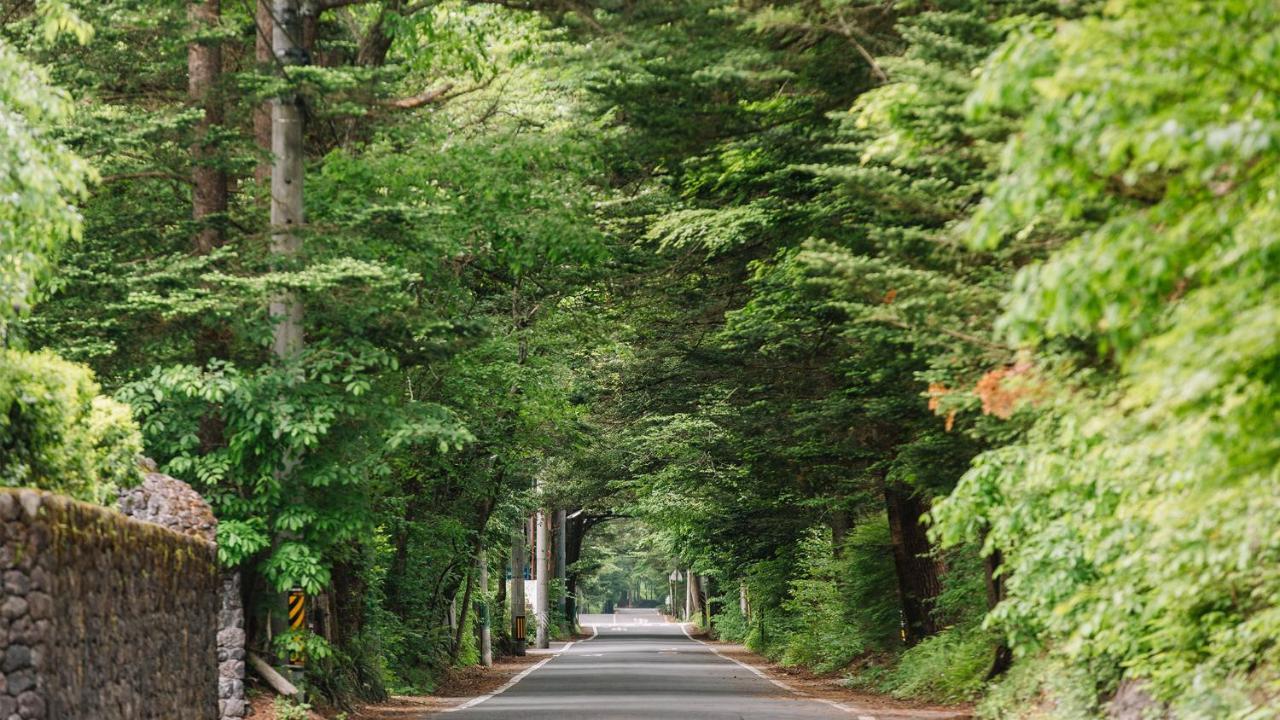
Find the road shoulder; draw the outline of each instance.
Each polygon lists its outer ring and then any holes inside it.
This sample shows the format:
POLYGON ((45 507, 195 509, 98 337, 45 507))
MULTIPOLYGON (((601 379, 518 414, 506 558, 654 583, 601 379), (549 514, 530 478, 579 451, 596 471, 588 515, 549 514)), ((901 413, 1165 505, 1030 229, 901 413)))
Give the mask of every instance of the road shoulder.
POLYGON ((440 713, 444 713, 478 698, 497 692, 526 670, 547 659, 547 655, 543 653, 531 653, 524 656, 504 656, 496 659, 493 667, 472 666, 451 671, 432 695, 394 696, 386 702, 361 706, 348 715, 349 720, 417 720, 440 713))
POLYGON ((838 708, 857 720, 968 720, 973 717, 973 708, 969 705, 947 705, 908 702, 886 696, 856 691, 842 686, 837 675, 819 675, 803 669, 782 667, 738 644, 709 639, 706 635, 690 634, 691 638, 709 648, 723 658, 741 665, 774 684, 794 694, 815 699, 838 708))

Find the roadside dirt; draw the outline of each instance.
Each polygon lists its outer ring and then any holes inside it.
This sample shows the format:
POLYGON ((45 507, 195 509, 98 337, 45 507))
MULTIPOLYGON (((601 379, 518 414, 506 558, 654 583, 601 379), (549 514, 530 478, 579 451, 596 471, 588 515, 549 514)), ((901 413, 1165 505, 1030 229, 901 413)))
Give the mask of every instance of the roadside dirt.
MULTIPOLYGON (((246 717, 250 720, 277 720, 277 715, 274 706, 276 696, 269 692, 251 694, 248 700, 249 709, 246 717)), ((309 712, 307 720, 327 720, 322 714, 315 712, 309 712)))
POLYGON ((944 705, 908 702, 881 695, 853 690, 839 684, 841 677, 837 674, 820 675, 801 668, 783 668, 748 650, 744 646, 712 640, 703 635, 694 635, 722 655, 758 669, 770 677, 799 691, 805 695, 835 702, 847 708, 854 717, 864 716, 878 720, 968 720, 973 717, 973 708, 969 705, 944 705))
POLYGON ((530 654, 522 657, 501 657, 496 659, 493 668, 475 666, 452 671, 442 682, 432 696, 394 696, 388 702, 364 706, 348 714, 349 720, 417 720, 465 702, 471 698, 493 692, 525 668, 545 658, 545 655, 530 654))

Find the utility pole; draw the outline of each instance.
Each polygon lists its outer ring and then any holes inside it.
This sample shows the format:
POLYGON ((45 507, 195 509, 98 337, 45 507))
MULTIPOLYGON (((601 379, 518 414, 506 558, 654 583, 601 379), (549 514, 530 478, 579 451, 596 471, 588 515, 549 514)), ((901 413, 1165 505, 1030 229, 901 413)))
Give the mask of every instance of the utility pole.
POLYGON ((567 617, 567 589, 566 580, 567 576, 566 559, 566 530, 567 514, 565 510, 557 510, 554 515, 555 519, 554 547, 555 553, 555 575, 560 593, 557 605, 559 615, 569 623, 572 630, 577 628, 576 618, 567 617))
POLYGON ((536 635, 536 648, 545 649, 549 647, 549 606, 550 570, 549 565, 550 555, 549 530, 547 526, 547 513, 540 508, 536 513, 536 586, 535 611, 537 624, 536 635))
POLYGON ((526 626, 524 583, 525 553, 526 549, 523 527, 513 534, 510 561, 512 581, 510 596, 510 611, 512 630, 512 651, 514 655, 521 656, 525 655, 526 626))
POLYGON ((487 552, 482 548, 478 554, 478 577, 480 591, 479 598, 479 610, 477 614, 480 624, 480 647, 482 664, 486 667, 493 666, 492 639, 489 598, 489 567, 487 559, 487 552))
MULTIPOLYGON (((271 100, 270 137, 272 151, 270 221, 270 249, 275 262, 291 260, 298 255, 302 245, 298 233, 304 222, 303 171, 303 120, 299 96, 290 89, 271 100)), ((280 68, 302 64, 305 53, 299 46, 301 19, 299 0, 272 0, 272 27, 271 50, 280 68)), ((270 298, 269 314, 273 322, 273 353, 279 360, 286 361, 300 351, 303 344, 302 309, 289 292, 270 298)), ((284 631, 288 626, 288 596, 280 593, 275 600, 270 623, 273 633, 284 631)), ((285 456, 283 467, 277 471, 277 479, 287 483, 296 458, 285 456)), ((282 531, 273 540, 276 546, 290 537, 282 531)))
MULTIPOLYGON (((301 251, 301 240, 298 233, 305 221, 303 187, 304 174, 303 117, 300 98, 291 90, 285 95, 274 98, 271 105, 271 137, 273 161, 271 172, 271 250, 278 260, 293 260, 301 251)), ((306 52, 300 45, 302 23, 299 0, 273 0, 272 48, 277 61, 283 67, 304 64, 306 52)), ((303 347, 302 306, 291 293, 286 292, 271 298, 269 313, 275 325, 273 335, 273 350, 278 358, 289 358, 303 347)))

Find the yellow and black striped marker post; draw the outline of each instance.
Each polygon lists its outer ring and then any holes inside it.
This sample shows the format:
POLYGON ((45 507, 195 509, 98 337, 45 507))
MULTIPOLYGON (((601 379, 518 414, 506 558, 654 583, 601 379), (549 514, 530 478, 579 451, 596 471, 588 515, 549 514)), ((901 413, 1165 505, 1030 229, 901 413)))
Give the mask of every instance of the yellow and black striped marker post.
MULTIPOLYGON (((306 609, 305 594, 301 588, 294 588, 288 592, 288 613, 290 630, 297 632, 306 628, 306 609)), ((290 655, 290 665, 301 667, 305 664, 305 659, 299 649, 290 655)))

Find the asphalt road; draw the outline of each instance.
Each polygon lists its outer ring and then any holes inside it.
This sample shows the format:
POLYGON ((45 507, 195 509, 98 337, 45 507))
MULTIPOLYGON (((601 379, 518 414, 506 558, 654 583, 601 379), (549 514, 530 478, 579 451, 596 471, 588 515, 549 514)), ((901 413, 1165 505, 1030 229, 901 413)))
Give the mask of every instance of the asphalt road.
POLYGON ((668 623, 654 611, 622 611, 616 615, 584 615, 579 619, 584 628, 596 627, 597 635, 549 658, 504 691, 478 702, 474 700, 451 713, 453 720, 834 720, 858 720, 859 716, 817 700, 797 697, 686 636, 680 625, 668 623))

